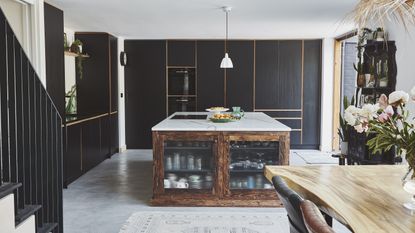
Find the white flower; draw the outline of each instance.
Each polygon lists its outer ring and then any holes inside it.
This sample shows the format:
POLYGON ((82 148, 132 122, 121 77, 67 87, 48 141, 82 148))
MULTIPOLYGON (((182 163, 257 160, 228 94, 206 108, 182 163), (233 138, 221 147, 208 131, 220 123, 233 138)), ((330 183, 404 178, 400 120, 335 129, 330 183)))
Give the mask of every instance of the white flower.
POLYGON ((361 109, 358 108, 353 105, 350 105, 345 111, 345 112, 355 115, 360 114, 361 110, 361 109))
POLYGON ((370 119, 368 120, 373 120, 373 118, 377 117, 377 113, 379 109, 380 109, 379 104, 374 104, 376 105, 370 104, 365 104, 362 108, 361 113, 359 114, 365 118, 370 119))
POLYGON ((409 94, 403 91, 394 91, 396 92, 392 92, 389 96, 389 104, 394 105, 392 106, 397 106, 401 104, 406 104, 409 100, 409 94))
POLYGON ((351 126, 355 126, 357 121, 357 118, 351 113, 347 111, 345 111, 344 116, 343 115, 345 122, 346 120, 347 124, 351 126))

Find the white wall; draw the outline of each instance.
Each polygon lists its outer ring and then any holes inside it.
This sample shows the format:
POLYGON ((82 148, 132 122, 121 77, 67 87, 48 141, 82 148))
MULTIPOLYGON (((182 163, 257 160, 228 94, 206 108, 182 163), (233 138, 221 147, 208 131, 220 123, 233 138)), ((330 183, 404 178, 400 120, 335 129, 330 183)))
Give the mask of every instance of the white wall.
POLYGON ((332 143, 333 137, 332 133, 333 123, 333 105, 334 71, 334 38, 323 38, 322 70, 321 103, 321 141, 320 150, 325 151, 332 151, 332 143))
POLYGON ((22 45, 23 40, 24 28, 23 20, 24 18, 24 5, 21 3, 14 0, 0 0, 0 6, 3 11, 13 30, 17 38, 22 45))
MULTIPOLYGON (((65 56, 65 93, 67 93, 72 87, 72 86, 76 84, 76 69, 75 62, 76 60, 74 56, 65 56)), ((67 36, 67 40, 69 45, 74 41, 74 32, 73 30, 68 28, 64 28, 64 32, 65 32, 67 36)))
MULTIPOLYGON (((415 73, 414 69, 415 55, 415 26, 410 26, 407 31, 402 25, 397 24, 393 22, 389 22, 386 27, 386 31, 388 32, 389 36, 389 40, 395 40, 397 49, 396 57, 397 67, 397 83, 396 90, 401 90, 409 92, 414 85, 415 87, 415 73)), ((410 102, 409 107, 414 114, 415 111, 415 104, 411 103, 410 102)))
POLYGON ((46 87, 46 69, 45 54, 44 9, 43 11, 44 4, 44 0, 0 0, 0 7, 1 7, 20 43, 25 51, 40 79, 46 87))
MULTIPOLYGON (((125 91, 124 84, 124 67, 120 65, 122 64, 118 61, 118 94, 119 92, 118 101, 119 133, 119 146, 121 151, 126 150, 125 129, 125 96, 124 89, 125 91), (123 96, 121 99, 121 95, 123 96)), ((124 51, 124 40, 122 37, 118 37, 118 53, 124 51)))

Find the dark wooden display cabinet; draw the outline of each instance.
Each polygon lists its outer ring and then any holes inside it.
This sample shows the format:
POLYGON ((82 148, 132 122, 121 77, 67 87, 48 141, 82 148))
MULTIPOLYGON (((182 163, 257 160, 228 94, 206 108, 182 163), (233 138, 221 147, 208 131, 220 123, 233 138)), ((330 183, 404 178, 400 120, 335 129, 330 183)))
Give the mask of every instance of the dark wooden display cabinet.
POLYGON ((289 165, 290 138, 289 132, 163 132, 155 131, 153 135, 153 194, 152 205, 163 206, 242 206, 251 207, 266 206, 273 207, 281 205, 271 183, 267 181, 263 174, 263 170, 266 165, 289 165))

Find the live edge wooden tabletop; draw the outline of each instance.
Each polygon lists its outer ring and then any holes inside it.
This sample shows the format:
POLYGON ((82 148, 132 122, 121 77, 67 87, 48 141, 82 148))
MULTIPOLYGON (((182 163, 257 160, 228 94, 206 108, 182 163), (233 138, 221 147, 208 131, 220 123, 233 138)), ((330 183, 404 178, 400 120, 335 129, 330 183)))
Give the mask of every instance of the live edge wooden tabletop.
POLYGON ((394 233, 403 232, 407 233, 411 232, 415 232, 415 215, 413 215, 403 207, 403 203, 408 202, 411 196, 403 190, 401 179, 404 175, 406 171, 406 166, 396 165, 380 166, 305 166, 301 167, 293 166, 267 166, 265 170, 265 175, 269 181, 277 175, 282 177, 292 189, 299 193, 303 198, 311 200, 329 215, 347 226, 353 231, 357 233, 375 233, 383 232, 394 233))

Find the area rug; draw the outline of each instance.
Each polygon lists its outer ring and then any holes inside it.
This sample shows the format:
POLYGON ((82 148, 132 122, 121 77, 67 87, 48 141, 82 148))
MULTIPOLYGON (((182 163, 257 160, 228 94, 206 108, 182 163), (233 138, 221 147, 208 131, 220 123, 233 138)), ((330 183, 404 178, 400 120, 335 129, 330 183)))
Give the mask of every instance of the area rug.
POLYGON ((223 212, 196 213, 166 212, 137 212, 130 217, 120 231, 120 233, 285 233, 289 232, 288 220, 285 213, 253 213, 223 212))
POLYGON ((300 157, 308 164, 338 164, 338 159, 336 158, 331 157, 332 154, 318 151, 310 151, 302 150, 301 151, 297 151, 293 152, 295 153, 300 157))

